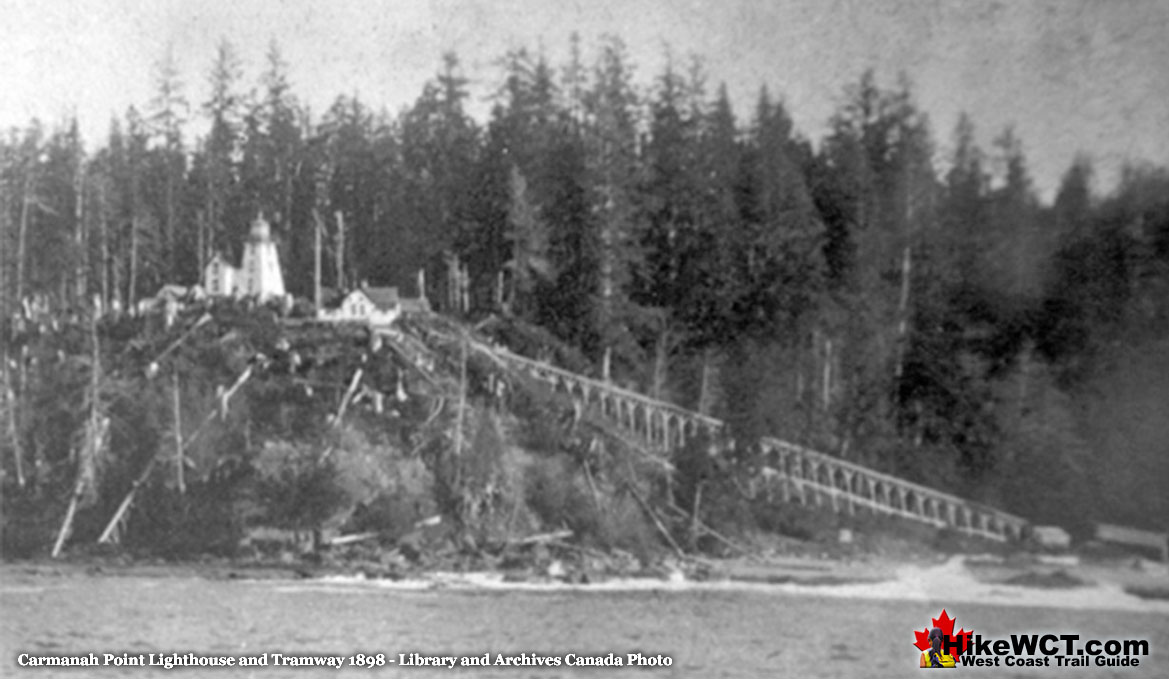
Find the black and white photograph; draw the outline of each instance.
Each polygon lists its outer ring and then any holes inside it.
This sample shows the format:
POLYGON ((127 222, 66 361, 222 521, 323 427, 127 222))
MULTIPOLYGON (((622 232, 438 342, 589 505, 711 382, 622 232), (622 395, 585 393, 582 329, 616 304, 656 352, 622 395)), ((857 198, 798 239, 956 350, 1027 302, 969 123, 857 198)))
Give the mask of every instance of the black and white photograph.
POLYGON ((902 677, 933 667, 1004 677, 1160 677, 1169 665, 1169 1, 1150 0, 0 0, 0 675, 7 677, 350 677, 625 678, 902 677))

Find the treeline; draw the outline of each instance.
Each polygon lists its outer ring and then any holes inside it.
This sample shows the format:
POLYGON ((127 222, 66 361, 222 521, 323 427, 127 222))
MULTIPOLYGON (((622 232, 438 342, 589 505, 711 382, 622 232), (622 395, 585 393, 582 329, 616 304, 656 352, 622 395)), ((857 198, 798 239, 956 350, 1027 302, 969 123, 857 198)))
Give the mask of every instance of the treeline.
POLYGON ((1129 168, 1111 196, 1093 194, 1091 165, 1081 158, 1067 172, 1052 206, 1041 204, 1032 186, 1020 140, 1008 128, 988 151, 977 146, 972 121, 962 118, 939 168, 935 135, 906 83, 883 89, 868 72, 848 89, 825 137, 815 145, 796 131, 782 99, 762 90, 753 111, 735 114, 723 87, 710 87, 700 63, 670 64, 640 86, 621 41, 607 37, 587 63, 577 40, 565 65, 522 49, 505 54, 490 119, 476 122, 467 112, 468 84, 451 54, 411 107, 392 115, 346 95, 317 117, 290 89, 285 61, 273 44, 258 85, 248 90, 232 45, 222 42, 212 63, 210 100, 192 104, 170 57, 155 66, 155 98, 112 122, 107 140, 96 152, 84 152, 76 121, 49 130, 37 121, 0 142, 1 299, 8 319, 28 300, 63 314, 92 306, 131 308, 165 283, 194 284, 214 251, 237 257, 251 220, 262 212, 273 226, 290 292, 312 298, 315 238, 323 237, 325 284, 342 289, 365 281, 422 292, 442 311, 475 316, 505 313, 544 327, 594 360, 597 372, 650 393, 727 418, 742 442, 770 432, 1004 506, 1037 520, 1071 524, 1099 517, 1152 526, 1169 514, 1165 424, 1153 414, 1169 402, 1169 177, 1163 168, 1129 168), (197 117, 207 124, 207 134, 191 140, 184 133, 197 117))

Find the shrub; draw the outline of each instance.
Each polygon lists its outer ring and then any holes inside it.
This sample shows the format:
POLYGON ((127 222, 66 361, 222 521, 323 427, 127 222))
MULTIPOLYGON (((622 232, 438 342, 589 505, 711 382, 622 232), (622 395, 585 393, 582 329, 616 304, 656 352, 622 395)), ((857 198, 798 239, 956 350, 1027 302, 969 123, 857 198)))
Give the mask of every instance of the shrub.
POLYGON ((264 520, 271 526, 301 531, 315 529, 351 499, 341 483, 336 463, 332 457, 322 459, 321 451, 311 447, 284 442, 267 442, 255 462, 258 475, 258 495, 264 510, 264 520))
POLYGON ((581 538, 603 539, 593 501, 589 494, 574 477, 573 462, 565 455, 537 458, 528 468, 525 477, 524 497, 529 507, 548 528, 566 526, 581 538))

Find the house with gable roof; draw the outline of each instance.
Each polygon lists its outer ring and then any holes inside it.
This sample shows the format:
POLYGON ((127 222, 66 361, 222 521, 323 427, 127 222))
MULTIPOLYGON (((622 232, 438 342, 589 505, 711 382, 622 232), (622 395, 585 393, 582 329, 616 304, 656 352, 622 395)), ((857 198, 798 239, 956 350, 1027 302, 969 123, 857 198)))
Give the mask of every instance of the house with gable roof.
POLYGON ((345 295, 335 307, 323 309, 318 313, 318 320, 333 322, 358 322, 373 325, 389 325, 402 314, 402 305, 397 287, 375 287, 364 285, 345 295))

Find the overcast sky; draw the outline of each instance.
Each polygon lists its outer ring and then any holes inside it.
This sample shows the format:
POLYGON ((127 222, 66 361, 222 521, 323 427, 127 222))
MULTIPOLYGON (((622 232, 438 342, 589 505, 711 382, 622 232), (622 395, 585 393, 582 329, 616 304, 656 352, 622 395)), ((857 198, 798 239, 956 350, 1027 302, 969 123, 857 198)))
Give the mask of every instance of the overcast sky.
POLYGON ((621 36, 629 46, 639 84, 649 84, 661 67, 667 43, 676 55, 694 53, 704 57, 712 86, 725 80, 740 118, 748 116, 761 84, 785 99, 801 133, 819 140, 846 86, 871 66, 883 86, 894 86, 900 71, 911 76, 919 105, 929 113, 940 152, 946 153, 959 111, 972 115, 984 145, 1011 123, 1023 140, 1037 186, 1048 197, 1077 152, 1089 153, 1097 165, 1098 188, 1107 190, 1125 159, 1169 165, 1169 0, 948 0, 936 2, 909 0, 389 0, 0 0, 0 127, 21 126, 35 115, 52 124, 77 111, 90 147, 101 143, 111 116, 151 99, 151 67, 172 44, 193 104, 207 98, 206 74, 221 36, 235 43, 244 61, 249 87, 256 81, 269 40, 275 38, 284 50, 295 92, 319 114, 337 94, 358 94, 369 104, 394 111, 412 102, 438 67, 442 52, 453 49, 461 58, 480 112, 491 89, 499 84, 497 58, 514 46, 543 47, 554 64, 564 61, 570 32, 579 32, 589 53, 604 32, 621 36))

